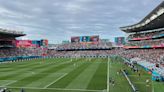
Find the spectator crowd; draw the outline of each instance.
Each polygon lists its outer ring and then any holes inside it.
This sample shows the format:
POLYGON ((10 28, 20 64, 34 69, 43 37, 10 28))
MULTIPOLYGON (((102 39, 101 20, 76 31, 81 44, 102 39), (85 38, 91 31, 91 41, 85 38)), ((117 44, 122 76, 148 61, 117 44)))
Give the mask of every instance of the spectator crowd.
POLYGON ((0 51, 0 58, 8 58, 12 57, 27 56, 41 56, 43 54, 43 50, 40 48, 1 48, 0 51))
POLYGON ((128 36, 128 39, 139 38, 143 38, 148 37, 157 36, 163 34, 164 34, 164 31, 162 30, 160 31, 156 31, 143 33, 132 34, 128 36))
POLYGON ((154 45, 152 46, 157 45, 164 45, 164 38, 162 39, 153 40, 149 40, 135 41, 131 41, 126 44, 128 46, 150 46, 154 45))
POLYGON ((110 42, 96 42, 94 43, 71 43, 59 45, 56 49, 59 50, 72 50, 85 49, 107 49, 112 48, 112 43, 110 42))

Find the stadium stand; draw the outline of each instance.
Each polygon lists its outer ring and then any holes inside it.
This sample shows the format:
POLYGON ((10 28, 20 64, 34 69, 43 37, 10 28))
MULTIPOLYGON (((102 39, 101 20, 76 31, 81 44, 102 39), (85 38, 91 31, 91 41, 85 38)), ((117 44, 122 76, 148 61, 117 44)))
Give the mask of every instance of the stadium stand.
MULTIPOLYGON (((25 34, 23 32, 15 31, 4 29, 1 28, 0 31, 0 62, 7 61, 13 61, 21 59, 35 58, 41 56, 43 56, 41 55, 45 52, 42 48, 38 47, 28 47, 30 48, 22 47, 17 47, 16 44, 17 46, 16 42, 17 42, 16 38, 18 37, 25 36, 25 34)), ((22 44, 24 44, 23 42, 22 44)))
POLYGON ((27 56, 41 56, 42 54, 42 49, 38 48, 1 48, 0 51, 0 58, 7 58, 14 57, 27 56))
POLYGON ((162 25, 164 21, 164 2, 162 2, 158 7, 153 10, 150 14, 143 19, 143 20, 136 24, 124 27, 121 27, 120 29, 130 35, 127 37, 128 42, 124 47, 126 50, 120 53, 120 56, 127 58, 131 61, 135 61, 136 62, 142 66, 149 70, 153 73, 155 73, 151 75, 155 75, 156 72, 159 76, 157 77, 163 76, 164 74, 164 53, 164 29, 163 31, 164 26, 162 25))

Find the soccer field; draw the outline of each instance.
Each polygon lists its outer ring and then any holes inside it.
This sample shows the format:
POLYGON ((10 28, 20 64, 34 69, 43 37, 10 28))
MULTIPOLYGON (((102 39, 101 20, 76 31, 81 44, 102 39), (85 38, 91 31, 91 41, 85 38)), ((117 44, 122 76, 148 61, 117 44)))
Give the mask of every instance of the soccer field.
MULTIPOLYGON (((85 58, 73 59, 63 58, 61 59, 45 59, 43 60, 41 59, 29 61, 0 64, 0 86, 3 87, 9 88, 12 92, 20 92, 21 87, 22 88, 27 92, 132 92, 132 90, 124 76, 121 74, 118 75, 116 72, 126 66, 121 62, 119 62, 119 60, 103 58, 99 58, 89 59, 85 58), (109 78, 114 78, 115 80, 115 84, 114 86, 109 83, 109 78)), ((145 88, 144 80, 148 78, 151 78, 150 75, 144 75, 147 73, 143 71, 143 77, 142 77, 138 80, 135 74, 129 70, 130 77, 136 86, 140 91, 141 92, 164 92, 160 90, 164 90, 164 85, 161 83, 153 83, 153 90, 151 84, 149 89, 145 88), (151 91, 154 90, 156 91, 151 91)))

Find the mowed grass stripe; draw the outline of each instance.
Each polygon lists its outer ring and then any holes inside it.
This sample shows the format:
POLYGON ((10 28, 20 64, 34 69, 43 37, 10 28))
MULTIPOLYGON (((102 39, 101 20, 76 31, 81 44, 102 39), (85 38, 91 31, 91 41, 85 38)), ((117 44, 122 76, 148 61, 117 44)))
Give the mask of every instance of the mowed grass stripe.
MULTIPOLYGON (((55 61, 56 62, 57 61, 65 60, 66 61, 70 59, 47 59, 45 61, 43 59, 34 59, 34 60, 30 60, 30 61, 18 61, 18 62, 12 62, 12 63, 11 62, 8 62, 8 63, 2 63, 2 64, 0 64, 0 67, 2 70, 3 68, 6 69, 7 68, 13 69, 13 68, 24 68, 24 67, 27 67, 28 65, 33 65, 33 64, 36 64, 36 65, 42 62, 46 64, 47 62, 50 63, 50 60, 51 62, 55 61), (45 62, 46 61, 46 62, 45 62), (12 66, 12 67, 11 66, 12 66)), ((0 71, 1 71, 1 70, 0 71)))
MULTIPOLYGON (((71 89, 86 89, 89 83, 96 71, 100 64, 101 63, 93 63, 87 67, 82 73, 81 71, 81 74, 74 79, 66 88, 71 89)), ((96 62, 95 60, 94 62, 96 62)))
MULTIPOLYGON (((7 80, 22 79, 20 78, 24 77, 22 78, 27 77, 32 75, 32 71, 30 70, 36 70, 40 68, 43 68, 47 66, 47 67, 52 64, 47 65, 43 64, 38 64, 38 65, 26 67, 18 70, 14 70, 10 72, 7 72, 8 75, 6 76, 0 76, 0 79, 7 80)), ((56 62, 56 65, 58 63, 59 65, 60 62, 56 62)))
POLYGON ((65 63, 55 66, 53 65, 46 68, 45 69, 45 70, 40 73, 36 74, 26 78, 20 80, 8 86, 23 86, 24 87, 32 82, 34 82, 40 79, 41 78, 48 76, 49 75, 45 73, 51 72, 55 72, 60 70, 64 68, 70 66, 68 65, 72 65, 72 64, 70 61, 69 63, 65 63))
MULTIPOLYGON (((29 62, 27 63, 17 62, 17 64, 8 63, 2 64, 0 64, 0 68, 2 68, 2 71, 1 69, 0 72, 9 72, 14 70, 18 70, 22 68, 29 67, 29 66, 38 65, 38 62, 32 61, 28 61, 29 62), (5 69, 4 71, 3 69, 4 67, 5 69), (19 64, 20 63, 22 64, 19 64)), ((23 62, 27 62, 27 61, 25 61, 23 62)))
POLYGON ((29 70, 27 72, 29 71, 38 72, 43 70, 47 67, 55 65, 63 64, 63 60, 65 62, 69 62, 64 60, 66 59, 61 59, 53 62, 48 61, 40 62, 39 62, 37 66, 31 66, 29 70))
MULTIPOLYGON (((19 69, 16 69, 12 71, 4 73, 4 76, 3 73, 0 77, 0 80, 8 80, 19 79, 16 77, 23 76, 20 74, 29 73, 30 70, 30 72, 34 70, 40 69, 44 68, 43 69, 46 67, 48 67, 53 64, 46 64, 42 63, 44 64, 39 64, 32 66, 27 66, 23 68, 19 69)), ((56 62, 59 63, 63 63, 61 62, 56 62)), ((62 61, 62 60, 61 59, 61 61, 62 61)), ((31 61, 31 63, 32 63, 32 62, 31 61)), ((11 67, 12 67, 12 66, 11 65, 11 67)))
MULTIPOLYGON (((41 78, 38 79, 40 80, 35 80, 35 81, 25 86, 28 87, 35 87, 33 86, 38 87, 48 87, 52 82, 53 81, 57 81, 55 80, 61 78, 61 76, 64 76, 68 73, 76 68, 76 67, 73 66, 73 63, 71 63, 71 64, 67 66, 64 68, 60 69, 56 71, 56 68, 55 71, 54 69, 52 73, 52 70, 50 74, 50 72, 48 73, 42 73, 40 74, 44 74, 48 75, 41 78)), ((78 62, 78 66, 79 65, 82 63, 78 62)))
POLYGON ((106 89, 107 85, 106 83, 107 81, 107 62, 101 62, 95 73, 90 82, 87 88, 88 89, 93 90, 91 89, 98 90, 102 90, 106 89))
MULTIPOLYGON (((21 73, 25 73, 24 72, 29 70, 31 68, 28 68, 32 66, 31 65, 27 65, 26 67, 20 69, 16 68, 11 71, 7 71, 3 73, 0 75, 0 79, 7 80, 10 78, 16 77, 17 76, 21 74, 21 73)), ((37 64, 36 66, 38 66, 37 64)), ((10 67, 12 67, 11 65, 10 67)), ((34 63, 34 65, 35 65, 35 64, 34 63)))
POLYGON ((64 77, 60 80, 53 84, 48 87, 49 88, 64 88, 68 86, 70 82, 71 83, 80 73, 81 75, 81 71, 82 73, 91 63, 86 62, 88 63, 83 63, 83 64, 79 66, 75 69, 69 73, 64 77))
POLYGON ((164 92, 164 83, 160 82, 153 82, 153 84, 152 84, 154 88, 153 90, 152 88, 152 92, 164 92))
MULTIPOLYGON (((1 73, 2 71, 2 75, 3 74, 5 74, 7 73, 6 72, 14 72, 12 71, 17 72, 22 71, 22 69, 26 68, 30 69, 34 67, 35 67, 39 66, 41 62, 37 60, 38 61, 35 61, 31 60, 33 61, 29 61, 27 62, 28 61, 18 62, 15 64, 9 63, 7 67, 11 68, 7 70, 2 70, 4 69, 0 70, 1 73), (19 64, 20 62, 22 67, 22 64, 24 64, 22 68, 19 67, 21 65, 19 64), (22 62, 26 62, 27 63, 24 63, 22 62), (30 67, 31 68, 29 68, 29 67, 30 67), (4 73, 3 72, 5 72, 5 73, 4 73)), ((1 64, 0 67, 4 66, 4 64, 1 64)), ((2 77, 3 75, 0 76, 2 77)), ((7 64, 6 63, 6 65, 7 65, 7 64)))
POLYGON ((43 88, 48 84, 55 80, 56 79, 57 79, 64 75, 65 74, 60 73, 62 74, 55 73, 51 73, 53 74, 48 74, 48 75, 42 78, 37 78, 39 79, 32 82, 27 85, 24 86, 26 87, 36 87, 43 88))
POLYGON ((42 59, 35 59, 31 60, 27 61, 28 60, 14 62, 8 62, 0 64, 1 66, 0 67, 3 68, 8 67, 12 65, 14 68, 14 66, 18 67, 30 64, 37 63, 42 61, 42 59))
POLYGON ((32 62, 28 64, 24 64, 26 65, 20 67, 16 65, 15 66, 11 65, 7 67, 10 67, 10 69, 3 70, 3 68, 0 72, 11 72, 17 70, 18 71, 24 68, 28 68, 32 66, 36 66, 40 63, 36 63, 32 62))

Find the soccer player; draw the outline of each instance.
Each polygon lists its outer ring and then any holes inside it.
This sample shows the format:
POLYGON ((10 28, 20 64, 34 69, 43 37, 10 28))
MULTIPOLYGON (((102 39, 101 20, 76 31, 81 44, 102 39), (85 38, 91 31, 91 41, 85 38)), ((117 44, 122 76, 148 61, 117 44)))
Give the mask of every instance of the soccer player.
POLYGON ((146 81, 146 86, 149 86, 150 80, 148 78, 146 81))
POLYGON ((115 80, 113 78, 112 83, 113 87, 115 84, 115 80))
POLYGON ((25 92, 23 88, 22 87, 21 92, 25 92))

